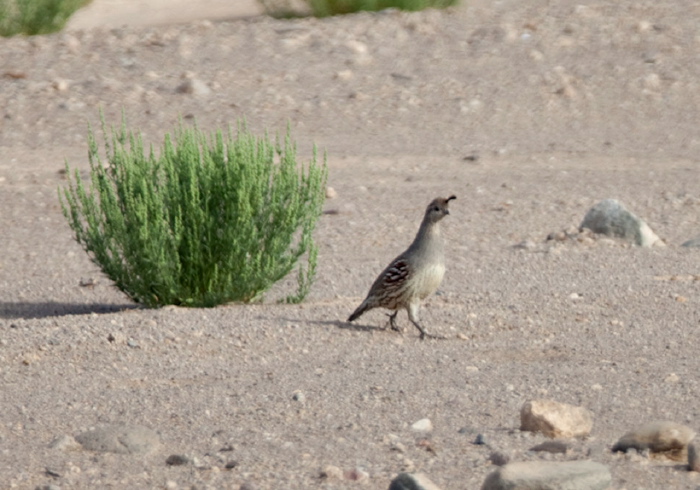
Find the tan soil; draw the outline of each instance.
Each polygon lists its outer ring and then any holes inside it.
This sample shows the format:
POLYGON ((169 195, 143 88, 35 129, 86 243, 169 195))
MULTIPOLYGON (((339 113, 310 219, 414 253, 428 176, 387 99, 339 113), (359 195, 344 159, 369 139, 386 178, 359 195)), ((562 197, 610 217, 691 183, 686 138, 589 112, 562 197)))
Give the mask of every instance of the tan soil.
POLYGON ((610 453, 610 446, 637 423, 664 418, 699 429, 697 331, 700 326, 698 251, 679 245, 700 233, 698 160, 700 108, 700 3, 687 1, 476 1, 447 12, 361 14, 342 18, 283 21, 255 16, 255 3, 187 1, 189 24, 176 7, 164 12, 164 1, 93 1, 91 16, 76 16, 69 32, 41 38, 0 41, 0 487, 29 489, 50 484, 65 488, 289 488, 385 488, 399 471, 423 471, 443 489, 477 489, 494 468, 487 458, 496 449, 524 461, 544 457, 527 451, 544 438, 519 432, 519 409, 526 400, 542 397, 589 408, 596 417, 591 439, 573 443, 573 452, 549 459, 592 459, 611 467, 615 489, 694 489, 700 482, 684 465, 610 453), (97 125, 99 107, 116 124, 121 112, 155 144, 183 117, 209 131, 245 117, 253 131, 284 131, 288 120, 302 155, 310 154, 313 142, 329 152, 330 184, 339 196, 327 202, 317 235, 321 248, 318 281, 308 301, 296 307, 275 304, 275 290, 264 305, 235 305, 206 310, 136 308, 104 278, 73 239, 56 200, 64 160, 86 169, 86 123, 97 125), (410 242, 430 198, 457 194, 443 228, 447 238, 448 271, 440 293, 428 301, 422 314, 427 329, 450 340, 421 342, 402 313, 403 336, 383 329, 388 318, 375 310, 353 325, 344 322, 383 266, 410 242), (596 240, 545 242, 548 234, 578 225, 591 205, 610 196, 621 200, 667 242, 667 247, 642 249, 596 240), (163 447, 145 457, 49 449, 52 439, 106 423, 146 425, 160 433, 163 447), (206 84, 209 94, 178 93, 177 88, 188 76, 206 84), (197 464, 169 467, 164 460, 173 453, 196 458, 197 464), (410 424, 428 417, 435 428, 428 435, 411 432, 410 424), (338 466, 347 476, 319 478, 326 465, 338 466), (206 22, 208 10, 229 22, 206 22), (471 444, 480 433, 490 446, 471 444), (365 484, 350 479, 367 473, 365 484))

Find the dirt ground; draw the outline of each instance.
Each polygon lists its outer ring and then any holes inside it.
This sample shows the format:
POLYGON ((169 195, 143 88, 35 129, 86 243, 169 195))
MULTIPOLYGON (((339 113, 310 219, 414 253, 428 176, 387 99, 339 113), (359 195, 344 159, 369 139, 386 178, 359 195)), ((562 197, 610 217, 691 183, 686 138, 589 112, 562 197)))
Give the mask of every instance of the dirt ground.
POLYGON ((487 459, 493 450, 517 460, 593 459, 610 467, 614 489, 696 489, 700 479, 683 464, 609 452, 616 440, 638 423, 668 419, 700 430, 697 332, 700 327, 698 249, 679 246, 700 233, 699 131, 700 111, 700 3, 687 1, 474 1, 444 12, 363 14, 329 19, 274 20, 256 15, 257 4, 199 0, 166 12, 163 1, 94 0, 90 12, 78 13, 68 32, 48 37, 0 39, 0 480, 2 488, 110 488, 385 489, 399 471, 422 471, 443 490, 477 489, 494 467, 487 459), (155 145, 182 120, 210 131, 245 118, 253 131, 283 132, 289 122, 301 156, 307 158, 315 144, 328 153, 329 183, 338 194, 327 202, 317 233, 320 250, 318 280, 305 304, 288 307, 274 302, 286 285, 271 293, 263 305, 233 305, 211 309, 138 309, 103 277, 72 237, 57 201, 64 161, 85 170, 87 123, 98 126, 100 107, 110 123, 118 124, 121 113, 155 145), (376 274, 412 240, 428 201, 456 193, 444 225, 448 268, 442 288, 423 308, 425 327, 449 339, 421 341, 402 312, 403 335, 387 330, 384 312, 374 310, 352 325, 344 321, 365 295, 376 274), (519 431, 519 411, 525 400, 545 398, 590 408, 596 421, 590 439, 569 442, 568 454, 544 456, 527 450, 545 438, 519 431), (547 241, 548 234, 577 226, 592 204, 615 197, 648 222, 667 247, 641 248, 603 241, 547 241), (159 432, 162 445, 145 456, 50 449, 53 439, 115 422, 142 425, 159 432), (417 434, 410 426, 424 417, 432 421, 433 431, 417 434), (186 455, 192 462, 178 467, 164 463, 170 454, 186 455), (479 433, 488 444, 473 444, 479 433))

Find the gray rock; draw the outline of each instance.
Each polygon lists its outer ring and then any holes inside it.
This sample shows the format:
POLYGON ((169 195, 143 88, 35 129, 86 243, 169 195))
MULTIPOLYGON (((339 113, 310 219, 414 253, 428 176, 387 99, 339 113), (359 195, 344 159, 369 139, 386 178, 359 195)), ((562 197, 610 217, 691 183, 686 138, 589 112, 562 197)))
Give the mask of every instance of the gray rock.
POLYGON ((140 426, 114 425, 110 425, 83 432, 74 438, 82 445, 83 449, 99 452, 108 452, 124 454, 133 453, 146 453, 151 451, 160 445, 160 439, 157 433, 147 428, 140 426))
POLYGON ((608 489, 612 481, 612 477, 608 468, 601 464, 590 461, 540 462, 515 462, 502 467, 488 476, 480 490, 603 490, 608 489))
POLYGON ((564 454, 568 451, 569 447, 566 443, 562 441, 555 441, 546 441, 529 449, 529 451, 538 452, 547 452, 555 454, 564 454))
POLYGON ((503 466, 509 463, 511 459, 509 455, 501 451, 495 451, 490 454, 488 460, 493 464, 497 466, 503 466))
POLYGON ((687 241, 682 244, 683 247, 687 247, 696 248, 700 247, 700 235, 687 241))
POLYGON ((622 436, 612 448, 612 452, 626 452, 631 449, 641 452, 648 450, 654 453, 662 454, 670 459, 679 461, 685 459, 688 446, 695 436, 695 431, 687 426, 669 421, 655 421, 636 428, 622 436))
POLYGON ((179 466, 188 464, 191 460, 189 458, 183 455, 177 454, 171 454, 166 460, 166 464, 170 466, 179 466))
POLYGON ((614 199, 607 199, 598 203, 587 212, 579 228, 588 228, 595 233, 623 239, 640 246, 649 247, 663 244, 660 239, 649 227, 645 222, 629 211, 618 201, 614 199))
POLYGON ((422 473, 402 473, 393 479, 389 487, 389 490, 440 490, 438 486, 431 481, 422 473))
POLYGON ((689 444, 687 449, 688 457, 688 466, 690 471, 700 472, 700 458, 697 450, 694 443, 689 444))
POLYGON ((550 438, 562 438, 583 437, 589 435, 593 426, 593 420, 591 412, 585 408, 557 402, 550 400, 533 400, 525 403, 521 409, 521 430, 541 433, 550 438))

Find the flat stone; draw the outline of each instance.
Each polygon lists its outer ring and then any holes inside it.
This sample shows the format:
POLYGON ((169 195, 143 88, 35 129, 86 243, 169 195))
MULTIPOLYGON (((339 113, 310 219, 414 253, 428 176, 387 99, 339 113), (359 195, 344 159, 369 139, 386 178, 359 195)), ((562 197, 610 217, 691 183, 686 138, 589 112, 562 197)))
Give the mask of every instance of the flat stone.
POLYGON ((568 451, 569 447, 565 442, 561 441, 554 440, 552 441, 546 441, 533 447, 529 449, 529 451, 538 452, 547 452, 555 454, 564 454, 568 451))
POLYGON ((539 432, 550 438, 562 438, 583 437, 589 435, 593 426, 593 420, 591 412, 585 408, 557 402, 550 400, 533 400, 525 403, 521 409, 521 431, 539 432))
POLYGON ((666 456, 670 459, 680 461, 685 459, 688 446, 695 436, 695 431, 687 426, 670 421, 654 421, 636 428, 622 436, 612 448, 612 452, 625 452, 631 449, 641 452, 646 450, 666 456))
POLYGON ((700 247, 700 235, 687 241, 682 244, 683 247, 697 248, 700 247))
POLYGON ((580 228, 587 228, 595 233, 622 239, 639 246, 648 247, 664 244, 659 238, 645 222, 625 208, 625 206, 615 199, 606 199, 593 206, 586 214, 580 228))
POLYGON ((393 479, 389 487, 389 490, 440 490, 440 488, 431 481, 423 473, 402 473, 393 479))
POLYGON ((107 452, 123 454, 136 453, 146 453, 151 451, 160 445, 160 439, 157 433, 150 429, 140 426, 114 425, 108 425, 84 432, 75 437, 76 441, 86 450, 100 452, 107 452))
POLYGON ((507 464, 489 475, 480 490, 604 490, 608 489, 612 481, 611 473, 607 467, 599 463, 587 461, 547 462, 533 461, 535 462, 518 462, 507 464))

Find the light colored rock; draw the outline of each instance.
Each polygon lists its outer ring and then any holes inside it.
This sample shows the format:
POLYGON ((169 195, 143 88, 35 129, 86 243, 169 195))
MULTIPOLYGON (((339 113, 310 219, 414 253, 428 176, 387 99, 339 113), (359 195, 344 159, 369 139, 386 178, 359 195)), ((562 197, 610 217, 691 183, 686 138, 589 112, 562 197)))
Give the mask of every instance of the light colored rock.
POLYGON ((612 477, 608 468, 602 464, 590 461, 546 462, 536 461, 532 462, 515 462, 502 467, 489 475, 480 490, 607 490, 612 482, 612 477))
POLYGON ((160 445, 160 439, 157 433, 150 429, 140 426, 114 425, 108 425, 84 432, 75 437, 76 440, 84 449, 99 452, 108 452, 124 454, 133 453, 147 453, 153 450, 160 445))
POLYGON ((583 437, 589 435, 593 426, 593 418, 591 412, 585 408, 557 402, 550 400, 535 400, 526 402, 522 407, 520 412, 521 420, 521 431, 540 432, 551 438, 562 438, 583 437))
POLYGON ((338 467, 334 465, 327 465, 321 470, 320 477, 326 479, 339 480, 343 479, 343 471, 338 467))
POLYGON ((73 451, 81 449, 81 445, 71 436, 65 435, 57 437, 49 443, 49 448, 64 451, 73 451))
POLYGON ((337 197, 337 191, 332 187, 327 187, 326 190, 325 194, 327 199, 333 199, 337 197))
POLYGON ((586 214, 579 228, 587 228, 595 233, 623 239, 640 246, 647 247, 664 244, 645 222, 629 211, 618 201, 614 199, 606 199, 593 206, 586 214))
POLYGON ((206 96, 210 94, 211 90, 207 84, 200 80, 195 78, 187 78, 177 87, 176 92, 185 94, 189 94, 197 96, 206 96))
POLYGON ((402 473, 393 479, 389 487, 389 490, 440 490, 440 488, 431 481, 423 473, 402 473))
POLYGON ((425 418, 415 422, 411 427, 412 430, 418 432, 428 432, 432 431, 433 427, 432 423, 429 418, 425 418))
POLYGON ((685 459, 688 446, 695 436, 695 431, 687 426, 670 421, 654 421, 636 428, 622 436, 612 448, 612 452, 625 452, 632 448, 639 452, 648 450, 673 460, 680 461, 685 459))

